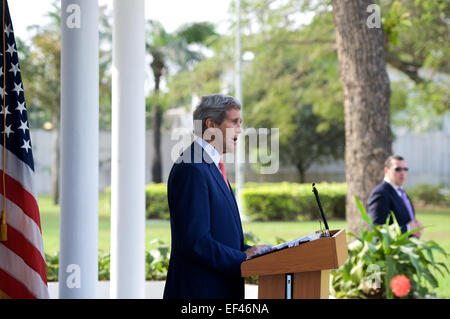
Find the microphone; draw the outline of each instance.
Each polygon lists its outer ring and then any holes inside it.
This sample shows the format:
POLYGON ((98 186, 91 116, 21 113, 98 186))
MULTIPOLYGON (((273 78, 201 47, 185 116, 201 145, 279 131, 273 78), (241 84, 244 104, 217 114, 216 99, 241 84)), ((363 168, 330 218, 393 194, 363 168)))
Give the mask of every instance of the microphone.
POLYGON ((318 192, 315 186, 315 183, 313 183, 312 186, 314 194, 316 198, 316 200, 318 204, 322 219, 324 223, 325 227, 329 234, 329 229, 327 221, 324 213, 322 207, 319 197, 318 192))

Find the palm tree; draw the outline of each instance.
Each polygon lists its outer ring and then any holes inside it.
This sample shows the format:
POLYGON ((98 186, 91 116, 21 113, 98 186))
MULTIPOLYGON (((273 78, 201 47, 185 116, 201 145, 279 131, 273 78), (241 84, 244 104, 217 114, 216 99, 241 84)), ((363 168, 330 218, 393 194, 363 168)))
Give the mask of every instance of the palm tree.
MULTIPOLYGON (((58 1, 52 2, 52 10, 46 14, 50 19, 49 23, 45 25, 33 25, 28 27, 28 31, 32 32, 30 53, 22 64, 27 64, 24 68, 23 77, 24 85, 27 84, 27 95, 29 98, 29 103, 33 103, 33 109, 37 116, 40 113, 44 113, 46 118, 49 118, 52 124, 52 153, 53 155, 51 168, 52 186, 52 195, 54 204, 59 204, 59 198, 60 152, 59 146, 60 134, 60 84, 59 80, 60 70, 60 63, 61 37, 60 30, 61 22, 60 7, 58 1)), ((33 114, 29 116, 33 119, 33 114)))
MULTIPOLYGON (((35 120, 36 124, 41 124, 42 120, 50 120, 52 124, 52 150, 53 158, 51 167, 52 185, 52 197, 55 204, 59 204, 60 157, 60 88, 61 26, 60 1, 56 0, 52 4, 52 10, 46 14, 51 22, 45 25, 32 25, 28 29, 32 34, 30 48, 28 54, 24 43, 19 40, 22 47, 21 51, 23 56, 22 65, 22 76, 27 93, 28 105, 32 107, 30 114, 30 121, 35 120), (40 117, 38 122, 36 117, 40 117)), ((99 10, 100 22, 100 53, 99 80, 101 116, 100 121, 101 127, 110 128, 111 75, 109 71, 112 59, 110 50, 112 38, 111 16, 106 10, 106 6, 101 6, 99 10)))
POLYGON ((148 23, 147 42, 146 47, 152 58, 150 66, 154 77, 154 96, 152 108, 151 125, 154 133, 152 173, 152 181, 156 183, 162 182, 161 136, 161 129, 163 113, 163 104, 160 98, 160 86, 163 76, 167 76, 171 73, 177 73, 193 67, 197 62, 203 58, 202 49, 209 46, 215 40, 217 35, 213 24, 206 22, 186 24, 181 27, 173 33, 167 33, 161 23, 150 19, 148 23), (197 49, 193 48, 192 44, 198 44, 197 49), (169 65, 171 70, 169 71, 169 65))

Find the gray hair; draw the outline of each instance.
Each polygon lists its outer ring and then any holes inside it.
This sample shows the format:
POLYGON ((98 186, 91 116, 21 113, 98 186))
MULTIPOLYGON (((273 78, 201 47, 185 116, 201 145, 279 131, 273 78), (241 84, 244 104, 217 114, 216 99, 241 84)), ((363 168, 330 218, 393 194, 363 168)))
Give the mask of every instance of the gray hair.
POLYGON ((226 116, 226 112, 230 109, 235 108, 241 110, 241 105, 238 100, 231 96, 220 94, 212 94, 210 95, 206 95, 201 97, 201 101, 195 109, 193 113, 194 127, 194 133, 197 135, 202 136, 206 129, 206 120, 209 118, 214 122, 220 125, 224 120, 226 116), (201 132, 199 125, 196 125, 197 121, 201 121, 201 132))

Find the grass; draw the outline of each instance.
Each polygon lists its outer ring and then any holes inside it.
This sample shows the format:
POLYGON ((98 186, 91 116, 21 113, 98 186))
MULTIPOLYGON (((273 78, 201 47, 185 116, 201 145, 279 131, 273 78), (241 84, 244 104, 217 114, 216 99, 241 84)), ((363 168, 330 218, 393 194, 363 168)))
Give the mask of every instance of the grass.
MULTIPOLYGON (((59 251, 59 226, 60 228, 59 222, 60 210, 59 205, 54 205, 50 196, 48 195, 39 195, 39 204, 44 246, 45 252, 49 254, 53 254, 59 251)), ((100 194, 99 201, 99 224, 98 237, 99 235, 98 248, 101 253, 107 253, 110 249, 110 204, 107 195, 103 194, 100 194)), ((161 220, 153 220, 147 221, 146 230, 146 249, 148 250, 156 247, 150 242, 155 239, 159 239, 170 245, 170 225, 169 221, 161 220)))
MULTIPOLYGON (((308 234, 312 233, 320 227, 318 221, 303 221, 301 222, 243 222, 243 228, 245 232, 250 232, 257 237, 260 243, 276 244, 278 240, 287 241, 308 234)), ((448 253, 450 253, 450 208, 435 207, 417 210, 417 218, 426 226, 422 240, 434 240, 448 253)), ((53 204, 50 196, 44 195, 40 195, 39 200, 44 246, 46 253, 53 254, 59 250, 59 206, 53 204)), ((108 197, 101 193, 99 203, 99 240, 98 244, 100 253, 105 253, 109 252, 110 242, 110 206, 108 197)), ((158 239, 170 245, 170 225, 169 221, 163 220, 149 220, 146 224, 146 250, 154 249, 156 244, 152 244, 153 239, 158 239)), ((439 298, 450 298, 450 276, 443 277, 437 276, 439 283, 436 293, 439 298)), ((346 228, 346 222, 343 220, 330 220, 329 225, 331 229, 337 229, 346 228)), ((448 260, 444 260, 439 254, 437 260, 444 262, 450 267, 448 260)))

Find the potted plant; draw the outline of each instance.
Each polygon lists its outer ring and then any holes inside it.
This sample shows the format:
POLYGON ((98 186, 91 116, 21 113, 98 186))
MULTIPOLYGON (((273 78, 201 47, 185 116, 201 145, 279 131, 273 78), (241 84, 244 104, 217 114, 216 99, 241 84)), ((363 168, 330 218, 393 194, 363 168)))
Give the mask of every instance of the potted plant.
POLYGON ((429 289, 437 288, 438 284, 434 272, 444 276, 444 272, 450 273, 445 263, 436 261, 435 253, 443 254, 447 259, 448 255, 435 241, 430 240, 426 242, 411 236, 419 229, 414 229, 402 234, 400 227, 392 211, 384 225, 374 225, 358 198, 355 195, 355 200, 364 221, 371 227, 367 230, 360 226, 360 236, 349 233, 355 240, 348 244, 349 259, 339 269, 332 271, 332 294, 337 298, 425 298, 433 295, 429 289))

